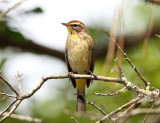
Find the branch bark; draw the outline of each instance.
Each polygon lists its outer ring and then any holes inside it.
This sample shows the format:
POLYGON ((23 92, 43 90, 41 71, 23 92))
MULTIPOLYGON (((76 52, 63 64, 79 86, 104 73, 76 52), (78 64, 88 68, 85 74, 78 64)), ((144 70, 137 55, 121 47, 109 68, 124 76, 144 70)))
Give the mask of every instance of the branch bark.
POLYGON ((20 0, 19 2, 15 4, 11 7, 7 9, 7 10, 0 14, 0 18, 4 17, 5 16, 12 10, 16 8, 21 5, 24 1, 25 0, 20 0))
MULTIPOLYGON (((16 102, 13 103, 14 105, 9 114, 4 117, 0 120, 0 122, 5 120, 6 118, 10 117, 10 116, 16 109, 21 102, 25 99, 29 98, 35 94, 42 86, 47 80, 54 79, 63 79, 71 77, 77 79, 85 79, 100 80, 106 82, 111 82, 123 84, 125 87, 134 91, 137 93, 144 95, 143 99, 144 97, 148 98, 149 97, 151 99, 158 98, 160 93, 157 89, 156 92, 154 89, 153 91, 147 90, 142 89, 128 81, 127 79, 121 79, 109 77, 100 76, 88 75, 72 74, 62 74, 58 75, 51 75, 42 77, 42 78, 38 85, 30 92, 26 94, 21 94, 21 93, 17 95, 17 97, 16 102)), ((124 108, 130 105, 139 100, 139 96, 128 103, 119 108, 111 113, 107 115, 99 121, 96 123, 100 122, 99 123, 104 121, 109 117, 118 112, 124 108)), ((6 112, 11 106, 5 110, 6 112)), ((5 80, 0 78, 3 82, 5 80)))

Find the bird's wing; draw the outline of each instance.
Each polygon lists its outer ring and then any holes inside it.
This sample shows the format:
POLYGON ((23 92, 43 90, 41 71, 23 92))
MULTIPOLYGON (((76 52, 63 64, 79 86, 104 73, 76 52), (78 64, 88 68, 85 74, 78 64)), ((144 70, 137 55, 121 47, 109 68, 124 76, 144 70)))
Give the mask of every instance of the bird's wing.
MULTIPOLYGON (((67 44, 66 42, 65 53, 65 58, 67 66, 68 72, 73 72, 69 64, 68 59, 67 44)), ((76 83, 74 78, 70 78, 72 83, 73 87, 76 88, 76 83)))
MULTIPOLYGON (((95 51, 93 41, 91 39, 91 52, 92 50, 91 55, 91 65, 89 69, 92 73, 94 71, 95 57, 95 51)), ((89 79, 87 79, 87 87, 89 87, 91 80, 89 79)))

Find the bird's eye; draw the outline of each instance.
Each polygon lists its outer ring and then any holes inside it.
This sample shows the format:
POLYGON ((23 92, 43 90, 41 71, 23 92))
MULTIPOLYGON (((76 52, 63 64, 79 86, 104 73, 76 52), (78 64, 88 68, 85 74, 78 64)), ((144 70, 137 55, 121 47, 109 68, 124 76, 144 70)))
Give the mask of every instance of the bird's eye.
POLYGON ((78 27, 78 25, 76 24, 71 25, 74 27, 78 27))

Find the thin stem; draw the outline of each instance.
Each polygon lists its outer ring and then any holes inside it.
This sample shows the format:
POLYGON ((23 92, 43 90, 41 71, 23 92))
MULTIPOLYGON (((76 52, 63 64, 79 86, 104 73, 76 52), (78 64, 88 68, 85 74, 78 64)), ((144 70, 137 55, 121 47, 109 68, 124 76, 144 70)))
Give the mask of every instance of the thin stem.
POLYGON ((6 84, 7 84, 8 87, 17 95, 19 95, 17 91, 12 87, 13 86, 8 83, 10 82, 7 82, 0 74, 0 79, 6 84))
POLYGON ((145 80, 137 69, 132 63, 130 59, 129 59, 127 55, 121 48, 115 40, 111 37, 109 36, 111 35, 107 32, 106 31, 107 34, 110 38, 117 46, 123 54, 126 59, 130 65, 141 79, 147 87, 148 84, 146 80, 145 80))

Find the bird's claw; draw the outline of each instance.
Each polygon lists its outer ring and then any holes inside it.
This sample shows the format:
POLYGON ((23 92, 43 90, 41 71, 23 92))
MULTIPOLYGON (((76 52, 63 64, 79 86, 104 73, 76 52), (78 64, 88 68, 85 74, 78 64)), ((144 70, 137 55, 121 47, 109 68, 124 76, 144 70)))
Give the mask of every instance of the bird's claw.
POLYGON ((69 78, 70 81, 72 78, 72 76, 73 72, 68 72, 69 78))

